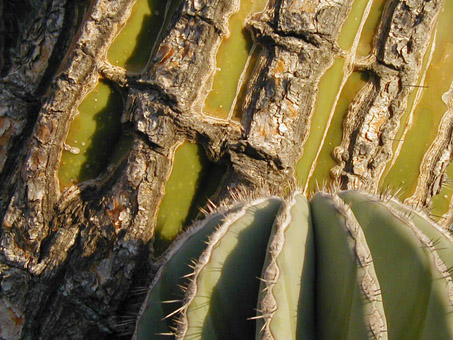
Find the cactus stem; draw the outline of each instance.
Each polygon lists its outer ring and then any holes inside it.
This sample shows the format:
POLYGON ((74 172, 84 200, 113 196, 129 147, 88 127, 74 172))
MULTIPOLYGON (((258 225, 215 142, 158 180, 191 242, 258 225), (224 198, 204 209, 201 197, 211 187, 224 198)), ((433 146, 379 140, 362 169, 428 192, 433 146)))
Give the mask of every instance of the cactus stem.
POLYGON ((371 304, 365 314, 367 317, 365 321, 374 338, 379 339, 387 339, 388 336, 386 331, 387 323, 382 300, 381 289, 374 266, 371 252, 368 246, 364 232, 354 215, 349 204, 347 204, 336 194, 332 196, 333 201, 338 207, 345 218, 345 226, 348 231, 355 242, 354 247, 354 251, 359 263, 363 270, 358 270, 357 279, 360 287, 366 299, 371 304))
MULTIPOLYGON (((177 333, 177 339, 184 338, 186 339, 196 335, 200 336, 199 332, 208 333, 213 337, 210 326, 216 316, 210 316, 209 311, 211 302, 211 295, 217 294, 218 303, 221 304, 222 298, 216 288, 220 279, 220 273, 225 267, 224 251, 222 247, 224 243, 227 248, 232 247, 233 254, 239 247, 248 246, 238 242, 245 239, 243 231, 244 227, 243 223, 250 223, 258 218, 258 213, 263 213, 265 216, 273 213, 272 221, 275 216, 276 211, 281 203, 281 199, 271 198, 261 198, 243 206, 240 210, 226 217, 225 221, 218 227, 216 231, 209 236, 209 243, 204 251, 201 255, 194 270, 195 274, 191 279, 187 287, 184 304, 179 315, 179 325, 177 333), (200 282, 206 282, 205 286, 200 286, 200 282), (204 329, 207 322, 209 329, 204 329), (207 277, 207 281, 203 281, 202 278, 207 277)), ((233 256, 232 258, 228 257, 228 261, 238 258, 233 256)), ((240 325, 232 325, 233 328, 237 329, 240 325)), ((227 330, 234 332, 237 330, 227 330)), ((263 227, 260 223, 259 227, 263 227)), ((264 233, 261 237, 265 237, 264 233)))

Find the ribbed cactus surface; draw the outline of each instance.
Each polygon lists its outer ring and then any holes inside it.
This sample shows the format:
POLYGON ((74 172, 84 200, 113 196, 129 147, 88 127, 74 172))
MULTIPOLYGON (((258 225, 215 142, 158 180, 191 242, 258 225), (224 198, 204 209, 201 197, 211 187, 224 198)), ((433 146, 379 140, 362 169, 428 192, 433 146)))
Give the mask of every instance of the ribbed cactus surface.
POLYGON ((157 263, 158 269, 137 322, 135 339, 141 340, 170 338, 214 340, 229 339, 301 339, 332 340, 377 339, 414 340, 453 339, 453 238, 447 231, 418 212, 390 198, 383 199, 355 191, 345 191, 336 193, 318 193, 308 200, 298 192, 285 200, 275 197, 262 198, 251 202, 244 202, 211 214, 181 235, 157 263))

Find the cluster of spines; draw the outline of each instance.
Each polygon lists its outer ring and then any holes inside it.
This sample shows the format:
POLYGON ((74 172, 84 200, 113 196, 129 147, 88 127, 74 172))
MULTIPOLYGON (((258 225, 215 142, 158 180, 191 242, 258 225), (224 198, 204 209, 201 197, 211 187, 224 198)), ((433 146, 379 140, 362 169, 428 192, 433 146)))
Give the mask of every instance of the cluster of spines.
MULTIPOLYGON (((318 193, 309 202, 298 192, 284 201, 276 197, 259 199, 249 203, 242 203, 218 213, 212 213, 179 238, 163 257, 137 324, 135 339, 168 339, 168 335, 181 339, 251 339, 254 332, 257 339, 396 339, 406 327, 395 315, 396 305, 388 302, 399 287, 390 289, 381 287, 379 276, 386 276, 382 269, 385 264, 381 259, 377 269, 372 247, 368 245, 370 228, 379 228, 378 224, 386 220, 404 236, 396 236, 402 243, 409 242, 416 256, 418 274, 426 283, 419 293, 434 296, 408 295, 417 297, 425 305, 418 315, 426 314, 428 326, 406 332, 416 336, 410 339, 437 339, 425 331, 443 326, 442 335, 453 339, 453 287, 451 269, 453 262, 453 239, 447 232, 411 209, 392 199, 381 200, 374 196, 354 192, 318 193), (240 306, 241 299, 250 297, 259 301, 248 309, 240 306), (168 300, 177 307, 164 308, 161 300, 168 300), (146 314, 148 308, 157 306, 162 312, 146 314), (443 247, 440 256, 432 235, 443 247), (425 235, 423 228, 432 228, 433 234, 425 235), (381 214, 377 222, 373 222, 374 214, 381 214), (339 302, 338 306, 329 306, 332 301, 339 302), (435 316, 444 318, 437 324, 435 316), (240 323, 234 318, 242 314, 240 323), (416 226, 423 222, 425 226, 420 229, 416 226), (328 312, 332 317, 321 318, 328 312), (262 252, 261 258, 253 255, 262 252), (232 298, 236 292, 240 297, 232 298)), ((400 268, 403 282, 410 282, 411 268, 400 268)), ((408 322, 423 325, 418 319, 408 322)), ((382 247, 376 251, 381 257, 382 247)), ((384 244, 389 241, 384 238, 380 241, 384 244)), ((387 244, 389 248, 399 244, 387 244)), ((417 300, 414 309, 419 308, 417 300)))

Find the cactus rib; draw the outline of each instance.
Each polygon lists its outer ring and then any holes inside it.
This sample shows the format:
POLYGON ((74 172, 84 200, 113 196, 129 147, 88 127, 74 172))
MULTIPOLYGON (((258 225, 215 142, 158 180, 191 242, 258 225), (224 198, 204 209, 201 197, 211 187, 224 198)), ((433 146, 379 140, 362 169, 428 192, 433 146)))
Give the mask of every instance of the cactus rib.
POLYGON ((244 207, 233 220, 227 220, 210 238, 210 243, 201 256, 195 268, 193 278, 188 288, 177 334, 177 339, 191 339, 195 338, 212 339, 242 339, 249 340, 254 333, 253 324, 246 319, 253 316, 258 293, 258 281, 256 277, 260 275, 268 239, 274 219, 282 201, 276 198, 270 198, 256 201, 251 205, 244 207), (246 256, 250 248, 256 251, 246 256))
POLYGON ((258 311, 256 333, 256 339, 270 340, 275 339, 297 339, 298 335, 303 334, 309 339, 314 339, 314 280, 315 276, 314 269, 314 247, 309 204, 306 198, 300 194, 296 194, 284 207, 275 222, 269 244, 263 272, 258 303, 258 311))
POLYGON ((269 197, 241 203, 218 214, 211 214, 178 239, 175 244, 163 257, 137 324, 136 340, 156 340, 171 334, 177 339, 242 340, 399 340, 442 340, 453 339, 453 280, 451 270, 453 259, 453 244, 451 235, 420 213, 391 199, 382 200, 373 195, 352 191, 315 194, 309 201, 297 190, 284 200, 277 197, 269 197), (160 300, 178 300, 168 305, 162 304, 160 300), (183 295, 178 285, 186 286, 183 295), (191 268, 187 265, 191 260, 194 264, 191 268))

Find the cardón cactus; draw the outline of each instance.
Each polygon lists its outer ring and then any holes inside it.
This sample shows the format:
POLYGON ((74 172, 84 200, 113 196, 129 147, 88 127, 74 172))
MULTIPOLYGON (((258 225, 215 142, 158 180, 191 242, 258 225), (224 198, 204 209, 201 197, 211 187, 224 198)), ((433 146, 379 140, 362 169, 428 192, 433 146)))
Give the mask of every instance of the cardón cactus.
POLYGON ((317 193, 309 201, 299 192, 285 200, 275 197, 262 198, 213 213, 182 234, 157 264, 159 268, 151 286, 137 322, 134 339, 168 339, 168 335, 181 339, 316 339, 320 340, 383 339, 436 339, 453 339, 453 238, 448 232, 418 212, 390 198, 380 198, 355 191, 345 191, 336 193, 317 193))

